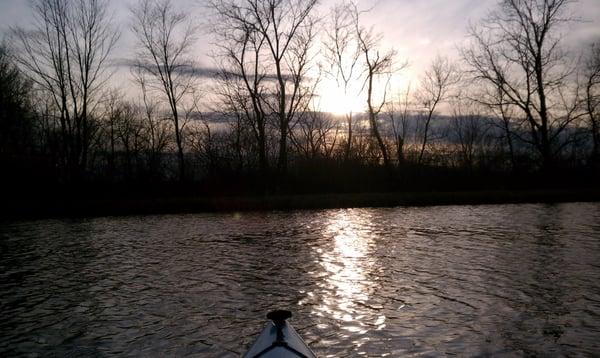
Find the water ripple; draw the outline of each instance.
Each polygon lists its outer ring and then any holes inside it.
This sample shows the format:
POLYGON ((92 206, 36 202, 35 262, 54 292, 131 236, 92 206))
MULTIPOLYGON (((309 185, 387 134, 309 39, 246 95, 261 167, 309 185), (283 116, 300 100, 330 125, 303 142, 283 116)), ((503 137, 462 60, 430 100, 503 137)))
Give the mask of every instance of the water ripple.
POLYGON ((600 204, 516 205, 378 209, 357 209, 264 213, 175 215, 4 223, 0 228, 0 356, 238 356, 245 351, 264 322, 264 313, 274 308, 286 307, 295 311, 294 326, 319 355, 325 357, 363 356, 514 355, 596 355, 600 349, 600 204))

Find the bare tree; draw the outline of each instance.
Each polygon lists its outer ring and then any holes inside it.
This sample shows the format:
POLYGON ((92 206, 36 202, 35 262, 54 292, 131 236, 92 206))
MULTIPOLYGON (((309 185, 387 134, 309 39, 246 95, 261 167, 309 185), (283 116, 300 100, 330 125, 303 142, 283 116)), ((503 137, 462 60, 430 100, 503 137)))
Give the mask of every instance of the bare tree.
POLYGON ((585 85, 585 112, 587 116, 592 137, 592 159, 595 163, 597 165, 600 160, 600 43, 596 41, 590 48, 585 63, 584 71, 585 85))
POLYGON ((394 141, 396 154, 396 159, 399 165, 405 160, 405 146, 410 128, 410 119, 411 113, 410 109, 411 105, 411 85, 409 84, 404 92, 399 94, 397 100, 390 100, 386 105, 386 111, 388 115, 394 141))
POLYGON ((185 162, 182 133, 181 105, 185 96, 189 94, 193 87, 194 81, 192 62, 190 58, 190 52, 196 40, 197 27, 193 25, 189 13, 175 10, 173 3, 169 0, 140 0, 135 8, 131 9, 133 19, 132 30, 136 37, 139 48, 136 57, 136 66, 149 75, 148 85, 161 92, 166 99, 172 116, 173 126, 178 155, 180 180, 185 180, 185 162))
POLYGON ((227 3, 219 1, 212 1, 211 6, 216 15, 213 30, 217 37, 216 45, 218 49, 216 56, 216 62, 220 64, 217 79, 221 84, 216 91, 221 100, 226 114, 233 113, 238 117, 237 123, 251 126, 257 145, 258 159, 260 172, 265 176, 268 166, 266 126, 268 110, 266 103, 267 69, 260 59, 265 46, 265 36, 251 26, 248 13, 235 7, 235 3, 227 3))
POLYGON ((78 180, 85 171, 92 137, 91 114, 96 104, 98 91, 107 78, 106 64, 110 53, 118 38, 117 32, 112 27, 106 1, 102 0, 35 0, 32 4, 35 21, 33 29, 16 28, 12 29, 18 63, 39 88, 49 93, 59 111, 60 122, 62 166, 67 170, 71 180, 78 180))
POLYGON ((236 78, 223 69, 215 87, 215 92, 220 100, 216 102, 213 111, 229 119, 228 124, 230 130, 232 143, 235 151, 235 159, 238 172, 242 170, 247 156, 245 152, 254 146, 250 152, 258 154, 260 173, 265 174, 267 164, 266 157, 264 117, 261 112, 257 112, 261 119, 257 119, 257 117, 243 87, 236 78))
POLYGON ((460 80, 460 74, 456 66, 445 57, 437 56, 432 62, 429 68, 425 72, 421 80, 419 91, 417 95, 419 101, 425 110, 424 125, 421 146, 418 158, 418 164, 422 163, 425 150, 429 140, 430 124, 440 104, 447 100, 453 88, 457 85, 460 80))
POLYGON ((561 49, 560 25, 571 20, 567 14, 568 6, 573 0, 501 0, 497 10, 490 13, 480 24, 470 28, 471 46, 463 50, 463 57, 470 66, 473 77, 477 80, 499 90, 506 99, 506 103, 518 108, 525 118, 529 128, 530 137, 527 141, 535 147, 541 158, 541 164, 544 169, 549 169, 553 166, 556 155, 564 145, 559 143, 562 132, 577 118, 558 109, 565 97, 560 92, 571 70, 561 49))
POLYGON ((491 120, 491 125, 498 128, 501 132, 500 138, 503 144, 502 147, 507 147, 511 170, 517 170, 515 139, 520 137, 518 132, 523 126, 523 120, 515 114, 517 108, 510 103, 501 87, 485 86, 482 88, 476 88, 477 92, 468 99, 486 107, 491 115, 498 120, 491 120))
POLYGON ((294 129, 290 131, 290 138, 292 143, 300 153, 308 159, 315 159, 320 157, 325 158, 330 158, 337 144, 339 128, 339 124, 333 119, 331 114, 313 110, 302 113, 299 117, 296 125, 294 129))
POLYGON ((168 133, 172 132, 168 122, 164 120, 160 114, 160 109, 157 103, 150 95, 148 87, 148 79, 144 68, 134 67, 131 72, 133 77, 134 82, 138 84, 140 88, 141 95, 139 100, 143 117, 145 122, 144 126, 146 130, 145 136, 148 142, 146 148, 147 164, 149 172, 153 175, 159 175, 161 164, 161 156, 163 152, 167 147, 169 143, 169 137, 168 133))
POLYGON ((372 28, 368 29, 361 25, 360 20, 360 13, 354 4, 353 11, 353 16, 354 24, 359 51, 362 58, 362 67, 364 82, 364 87, 367 93, 367 100, 368 118, 371 132, 377 143, 387 169, 391 171, 392 166, 386 144, 380 132, 378 121, 379 114, 386 103, 389 82, 394 71, 399 70, 394 68, 394 58, 396 54, 395 50, 382 51, 379 46, 383 35, 375 33, 372 28), (378 97, 375 93, 378 89, 380 93, 378 97))
POLYGON ((268 106, 268 112, 272 113, 276 119, 279 132, 279 145, 278 168, 283 174, 287 169, 287 143, 289 126, 295 115, 307 108, 311 94, 310 87, 304 86, 310 62, 310 49, 314 39, 314 19, 310 16, 318 0, 213 0, 211 5, 217 15, 221 27, 240 34, 242 39, 249 37, 252 41, 254 51, 258 51, 258 58, 269 72, 267 73, 270 84, 263 87, 263 91, 268 92, 262 99, 263 106, 268 106))
POLYGON ((4 43, 0 43, 0 161, 15 155, 22 155, 34 143, 27 143, 33 140, 33 127, 31 103, 31 85, 25 77, 14 64, 7 47, 4 43))
POLYGON ((471 171, 475 163, 476 153, 482 149, 484 138, 489 128, 488 124, 485 120, 485 116, 482 114, 480 106, 475 102, 469 100, 467 96, 458 96, 452 103, 451 130, 452 130, 454 139, 458 142, 458 149, 461 165, 471 171))
POLYGON ((107 92, 103 101, 104 109, 103 118, 108 122, 105 126, 105 130, 108 142, 109 149, 108 161, 110 177, 114 177, 116 170, 116 159, 117 145, 116 128, 120 110, 120 106, 123 94, 119 89, 114 89, 107 92))
POLYGON ((140 117, 139 108, 134 105, 130 102, 125 101, 121 101, 117 108, 115 119, 115 129, 116 137, 120 142, 125 161, 125 173, 128 178, 133 178, 135 170, 139 163, 139 155, 144 145, 143 134, 143 123, 140 117))
MULTIPOLYGON (((332 8, 331 13, 332 21, 330 25, 326 30, 326 38, 323 45, 325 57, 330 66, 330 75, 335 79, 337 83, 343 90, 344 96, 348 96, 354 81, 360 81, 360 69, 358 65, 361 57, 361 52, 357 42, 356 33, 356 29, 354 21, 354 13, 355 7, 350 3, 339 3, 332 8)), ((351 109, 345 114, 347 126, 346 144, 344 154, 344 159, 348 160, 352 149, 353 133, 353 114, 351 109)))

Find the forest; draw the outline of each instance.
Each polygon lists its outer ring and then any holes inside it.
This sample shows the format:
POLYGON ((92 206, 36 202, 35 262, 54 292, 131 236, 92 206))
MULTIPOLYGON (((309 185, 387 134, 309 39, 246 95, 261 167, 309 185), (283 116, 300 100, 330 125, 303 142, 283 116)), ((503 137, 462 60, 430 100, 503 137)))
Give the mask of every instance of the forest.
POLYGON ((430 59, 421 73, 399 85, 396 79, 408 70, 410 61, 387 44, 385 32, 362 21, 368 10, 351 1, 324 8, 317 0, 208 0, 197 4, 204 21, 199 23, 189 10, 178 8, 179 2, 164 0, 138 0, 129 8, 127 27, 115 26, 107 0, 35 0, 31 2, 32 23, 7 29, 0 47, 0 161, 3 195, 10 197, 204 195, 284 194, 566 188, 596 187, 600 174, 600 39, 577 47, 563 41, 569 25, 580 20, 571 14, 575 3, 568 0, 502 0, 484 17, 470 24, 455 57, 440 53, 430 59), (125 34, 134 40, 130 53, 114 53, 125 34), (196 52, 209 51, 214 63, 208 67, 197 64, 196 52), (200 35, 210 37, 212 48, 198 48, 200 35), (326 95, 325 82, 336 84, 326 95))

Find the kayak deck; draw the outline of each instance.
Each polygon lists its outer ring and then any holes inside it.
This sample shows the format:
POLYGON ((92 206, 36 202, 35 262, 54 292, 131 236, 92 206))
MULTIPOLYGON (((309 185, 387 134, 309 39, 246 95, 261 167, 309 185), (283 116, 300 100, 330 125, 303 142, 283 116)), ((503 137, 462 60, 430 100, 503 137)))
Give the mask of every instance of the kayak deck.
POLYGON ((274 311, 267 316, 274 321, 266 324, 262 331, 244 357, 251 358, 272 358, 276 357, 285 358, 316 358, 316 356, 295 330, 289 323, 285 322, 285 318, 281 319, 281 312, 285 312, 290 318, 292 314, 287 311, 274 311))

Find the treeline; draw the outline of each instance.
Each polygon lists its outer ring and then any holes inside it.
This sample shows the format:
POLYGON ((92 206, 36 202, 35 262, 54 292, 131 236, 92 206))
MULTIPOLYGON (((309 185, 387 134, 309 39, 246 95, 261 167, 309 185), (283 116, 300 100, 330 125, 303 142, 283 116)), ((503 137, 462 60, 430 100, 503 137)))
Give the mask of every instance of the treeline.
POLYGON ((131 9, 129 30, 135 37, 135 52, 126 64, 130 75, 126 82, 115 80, 112 58, 120 33, 111 22, 108 3, 101 0, 37 0, 32 2, 33 24, 26 28, 12 28, 0 50, 0 158, 5 188, 68 187, 86 188, 91 184, 110 186, 125 183, 150 191, 155 183, 179 183, 182 188, 218 193, 445 189, 492 188, 505 185, 534 188, 548 183, 569 185, 594 183, 600 168, 600 47, 597 42, 581 49, 566 48, 560 36, 569 20, 570 1, 545 0, 500 1, 496 9, 468 30, 469 43, 461 48, 459 62, 438 55, 414 84, 398 90, 391 87, 395 77, 406 70, 406 63, 396 52, 383 46, 383 35, 364 25, 361 12, 354 3, 340 3, 324 15, 316 0, 211 0, 201 10, 210 21, 215 68, 199 68, 193 58, 201 31, 188 11, 179 11, 170 0, 141 0, 131 9), (347 113, 335 114, 324 112, 320 83, 327 80, 337 83, 340 101, 348 102, 347 113), (357 100, 364 101, 363 112, 352 111, 357 100), (123 83, 122 89, 111 87, 116 82, 123 83))

